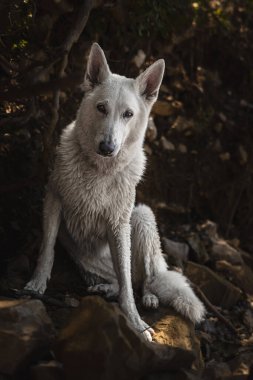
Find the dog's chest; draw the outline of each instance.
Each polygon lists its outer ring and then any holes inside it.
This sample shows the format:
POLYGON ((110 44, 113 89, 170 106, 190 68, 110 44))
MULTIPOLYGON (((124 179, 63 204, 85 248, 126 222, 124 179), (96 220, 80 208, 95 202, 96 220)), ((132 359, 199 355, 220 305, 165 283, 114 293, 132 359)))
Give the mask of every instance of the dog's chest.
POLYGON ((130 204, 129 199, 129 193, 130 189, 129 182, 125 176, 118 174, 114 177, 110 176, 99 176, 85 172, 81 173, 73 170, 70 176, 61 175, 61 180, 62 184, 58 188, 60 192, 63 209, 62 211, 68 230, 76 241, 83 242, 84 240, 101 239, 105 239, 107 228, 107 223, 117 223, 126 207, 130 204))

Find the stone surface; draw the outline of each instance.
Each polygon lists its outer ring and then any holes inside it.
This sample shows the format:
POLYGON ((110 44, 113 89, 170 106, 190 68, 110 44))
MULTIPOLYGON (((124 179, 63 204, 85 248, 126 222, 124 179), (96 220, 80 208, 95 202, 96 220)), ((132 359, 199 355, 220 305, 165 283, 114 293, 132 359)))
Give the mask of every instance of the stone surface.
POLYGON ((232 374, 231 370, 228 364, 226 363, 220 363, 214 360, 207 364, 206 368, 203 374, 203 380, 220 380, 225 379, 231 376, 232 374))
POLYGON ((61 363, 58 362, 54 360, 46 362, 42 362, 32 367, 31 366, 30 374, 31 376, 31 380, 62 380, 63 378, 63 369, 61 363))
POLYGON ((153 117, 149 117, 147 129, 146 134, 146 139, 147 141, 152 142, 157 138, 157 129, 153 119, 153 117))
POLYGON ((164 251, 168 256, 172 264, 180 268, 184 265, 182 264, 188 260, 189 249, 189 247, 187 244, 179 242, 173 241, 167 238, 162 238, 162 240, 164 251))
POLYGON ((194 257, 198 263, 204 263, 208 261, 209 260, 209 256, 205 247, 198 234, 195 233, 191 233, 186 239, 191 248, 192 248, 194 257))
POLYGON ((168 116, 172 115, 175 111, 173 106, 169 102, 160 100, 157 100, 152 109, 152 113, 154 113, 161 116, 168 116))
POLYGON ((208 236, 210 240, 210 244, 209 253, 211 258, 215 260, 225 260, 229 262, 234 265, 242 265, 243 263, 242 255, 238 249, 232 246, 225 240, 219 237, 217 230, 217 225, 213 222, 208 220, 208 221, 200 226, 200 230, 208 236))
MULTIPOLYGON (((238 355, 234 358, 228 362, 229 365, 233 375, 236 376, 244 375, 247 376, 250 374, 250 368, 253 362, 253 353, 252 348, 251 346, 251 351, 247 352, 238 353, 238 355)), ((252 377, 248 377, 248 380, 252 380, 252 377)))
POLYGON ((227 309, 235 305, 240 298, 242 294, 241 290, 205 266, 188 261, 186 269, 185 274, 193 283, 198 285, 210 302, 217 306, 220 306, 227 309))
POLYGON ((174 151, 175 149, 175 145, 165 137, 163 135, 160 140, 161 145, 164 150, 170 151, 174 151))
POLYGON ((253 295, 253 272, 250 267, 243 263, 242 265, 234 265, 224 260, 216 262, 216 267, 218 270, 222 270, 228 272, 231 278, 232 282, 245 292, 251 295, 253 295))
POLYGON ((144 313, 144 319, 151 325, 155 332, 153 339, 156 342, 165 345, 181 348, 185 350, 193 351, 195 353, 196 359, 194 362, 194 368, 199 370, 203 368, 203 364, 204 365, 200 348, 200 344, 198 338, 196 337, 193 324, 188 320, 184 318, 173 309, 171 308, 159 306, 159 309, 150 311, 144 313))
POLYGON ((135 331, 131 328, 122 312, 117 305, 109 303, 99 297, 93 296, 91 297, 85 297, 78 310, 75 311, 71 320, 67 326, 62 330, 55 348, 55 353, 58 360, 63 363, 64 373, 64 379, 69 380, 88 380, 99 379, 118 380, 139 379, 148 374, 158 372, 156 371, 177 370, 182 368, 190 368, 194 359, 194 354, 190 351, 179 348, 169 347, 165 344, 148 343, 135 331))
POLYGON ((54 337, 54 330, 51 321, 48 316, 45 308, 41 301, 37 300, 0 300, 0 372, 4 374, 12 375, 18 370, 28 364, 30 360, 36 358, 48 348, 54 337))

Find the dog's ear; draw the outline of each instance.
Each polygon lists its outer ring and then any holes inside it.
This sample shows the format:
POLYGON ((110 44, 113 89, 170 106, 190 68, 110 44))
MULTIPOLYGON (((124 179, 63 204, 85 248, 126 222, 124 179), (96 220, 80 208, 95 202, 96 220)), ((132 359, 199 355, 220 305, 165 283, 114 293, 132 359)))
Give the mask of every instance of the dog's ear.
POLYGON ((107 78, 110 73, 110 70, 108 65, 106 59, 105 55, 101 47, 97 43, 93 43, 89 56, 87 64, 87 68, 86 71, 84 84, 86 88, 93 88, 97 85, 101 83, 107 78))
POLYGON ((136 78, 137 85, 141 96, 145 98, 148 102, 152 102, 156 100, 158 95, 159 89, 163 78, 165 66, 165 61, 162 59, 160 59, 154 63, 136 78))

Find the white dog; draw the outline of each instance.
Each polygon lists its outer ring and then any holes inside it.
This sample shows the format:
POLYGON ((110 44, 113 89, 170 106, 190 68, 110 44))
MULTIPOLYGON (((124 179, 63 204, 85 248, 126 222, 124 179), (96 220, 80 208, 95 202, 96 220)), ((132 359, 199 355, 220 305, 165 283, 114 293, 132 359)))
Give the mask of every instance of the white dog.
POLYGON ((54 259, 54 247, 59 228, 66 229, 62 240, 79 267, 99 277, 104 282, 89 287, 90 291, 99 292, 109 295, 118 295, 120 306, 134 327, 151 341, 152 329, 141 319, 137 310, 133 294, 133 287, 143 286, 142 304, 148 308, 158 308, 159 302, 171 305, 182 314, 194 322, 199 322, 204 314, 204 307, 192 290, 184 276, 174 271, 169 271, 161 251, 160 241, 154 216, 150 208, 144 205, 134 206, 136 186, 142 177, 146 161, 143 149, 143 143, 150 111, 157 98, 164 71, 164 60, 158 60, 135 79, 131 79, 111 73, 104 54, 98 44, 94 43, 89 56, 85 78, 85 94, 75 121, 64 130, 57 152, 55 166, 50 178, 44 205, 44 238, 36 269, 30 282, 26 285, 26 289, 42 293, 46 290, 54 259))

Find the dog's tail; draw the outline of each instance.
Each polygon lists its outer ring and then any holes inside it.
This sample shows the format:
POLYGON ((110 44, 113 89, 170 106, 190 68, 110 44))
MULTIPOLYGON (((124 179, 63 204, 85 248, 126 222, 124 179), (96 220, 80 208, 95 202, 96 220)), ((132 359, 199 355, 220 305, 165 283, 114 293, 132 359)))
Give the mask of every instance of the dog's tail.
POLYGON ((204 306, 197 296, 194 293, 192 289, 185 276, 177 272, 167 270, 167 271, 156 273, 148 285, 149 290, 158 297, 159 301, 164 305, 170 305, 183 315, 188 318, 194 323, 199 323, 203 318, 205 314, 205 310, 204 306))

